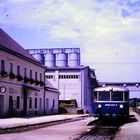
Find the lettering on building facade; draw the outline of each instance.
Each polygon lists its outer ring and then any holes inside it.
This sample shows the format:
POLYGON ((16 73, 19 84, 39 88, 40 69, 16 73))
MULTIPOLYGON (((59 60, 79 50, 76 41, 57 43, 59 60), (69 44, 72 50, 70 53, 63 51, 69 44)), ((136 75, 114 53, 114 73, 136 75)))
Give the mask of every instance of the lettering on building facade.
POLYGON ((18 93, 16 92, 18 91, 13 88, 9 88, 9 93, 14 94, 18 93))

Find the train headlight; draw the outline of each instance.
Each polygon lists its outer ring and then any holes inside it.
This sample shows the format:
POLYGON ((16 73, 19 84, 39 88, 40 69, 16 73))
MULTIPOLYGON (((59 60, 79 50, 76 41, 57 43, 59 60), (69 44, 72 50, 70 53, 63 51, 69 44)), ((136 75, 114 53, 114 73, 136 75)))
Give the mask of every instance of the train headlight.
POLYGON ((120 106, 121 110, 123 107, 122 103, 120 106))
POLYGON ((99 108, 103 107, 99 104, 98 107, 99 108))

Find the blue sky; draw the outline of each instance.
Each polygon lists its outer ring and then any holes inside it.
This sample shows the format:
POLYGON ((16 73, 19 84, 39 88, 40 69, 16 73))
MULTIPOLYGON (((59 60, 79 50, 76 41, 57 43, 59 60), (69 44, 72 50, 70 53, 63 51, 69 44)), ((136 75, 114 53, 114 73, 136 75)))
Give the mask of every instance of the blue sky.
POLYGON ((88 65, 95 70, 98 81, 115 81, 140 82, 140 0, 0 0, 0 26, 13 38, 21 45, 26 49, 31 48, 62 48, 77 47, 81 49, 81 64, 88 65))

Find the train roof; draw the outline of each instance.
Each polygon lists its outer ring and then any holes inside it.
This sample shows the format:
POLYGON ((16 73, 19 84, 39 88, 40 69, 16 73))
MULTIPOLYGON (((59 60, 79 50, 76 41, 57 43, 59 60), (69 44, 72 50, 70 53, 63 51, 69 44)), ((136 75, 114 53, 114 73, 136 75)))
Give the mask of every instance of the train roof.
POLYGON ((93 90, 95 91, 129 91, 126 87, 120 86, 105 86, 103 87, 98 87, 93 90))

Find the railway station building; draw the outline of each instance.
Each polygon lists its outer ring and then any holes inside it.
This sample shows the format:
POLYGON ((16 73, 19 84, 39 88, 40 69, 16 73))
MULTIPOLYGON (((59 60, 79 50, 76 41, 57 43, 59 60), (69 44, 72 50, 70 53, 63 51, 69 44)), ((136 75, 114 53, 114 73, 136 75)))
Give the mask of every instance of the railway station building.
POLYGON ((51 49, 28 49, 29 53, 41 63, 47 66, 47 70, 45 74, 46 84, 50 86, 52 86, 59 90, 60 94, 59 99, 59 106, 64 105, 64 103, 68 111, 73 112, 75 113, 78 109, 82 109, 84 113, 88 112, 90 113, 91 112, 92 94, 95 87, 97 87, 97 82, 95 74, 95 71, 88 66, 84 66, 80 64, 80 49, 78 48, 55 48, 51 49))
POLYGON ((0 30, 0 83, 0 117, 11 116, 36 115, 50 114, 54 114, 58 112, 58 104, 59 94, 58 90, 50 86, 50 87, 46 86, 45 83, 45 77, 46 67, 40 63, 23 48, 1 29, 0 30))

